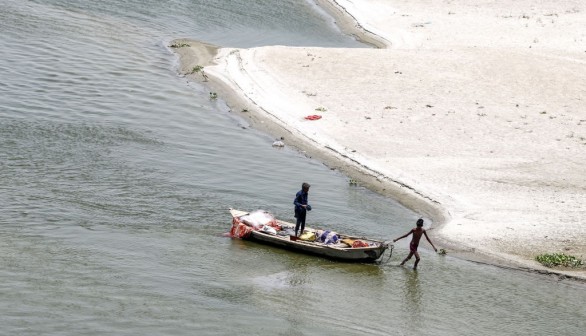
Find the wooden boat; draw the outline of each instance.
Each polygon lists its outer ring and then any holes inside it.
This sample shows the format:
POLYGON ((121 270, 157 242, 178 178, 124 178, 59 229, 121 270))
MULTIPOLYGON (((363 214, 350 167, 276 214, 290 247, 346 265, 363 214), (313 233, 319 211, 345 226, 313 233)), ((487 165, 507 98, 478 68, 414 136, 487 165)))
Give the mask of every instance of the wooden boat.
MULTIPOLYGON (((322 242, 303 240, 293 236, 283 234, 283 230, 295 230, 295 224, 276 219, 275 220, 278 227, 282 228, 278 234, 269 233, 262 230, 254 229, 247 224, 247 228, 243 228, 244 224, 239 219, 251 213, 233 209, 229 209, 233 219, 233 226, 231 232, 238 231, 238 226, 247 232, 238 236, 243 239, 253 241, 295 251, 319 256, 338 261, 353 262, 375 262, 380 259, 386 250, 391 246, 388 242, 361 237, 357 237, 336 233, 339 238, 338 243, 332 244, 326 244, 322 242)), ((317 233, 321 231, 306 226, 305 233, 317 233)))

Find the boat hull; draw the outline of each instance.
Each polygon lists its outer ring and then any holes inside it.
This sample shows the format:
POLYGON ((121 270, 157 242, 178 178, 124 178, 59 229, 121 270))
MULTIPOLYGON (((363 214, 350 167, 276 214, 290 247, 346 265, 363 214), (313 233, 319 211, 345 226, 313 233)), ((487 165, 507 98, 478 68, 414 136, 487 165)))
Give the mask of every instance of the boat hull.
POLYGON ((365 262, 369 263, 376 262, 382 255, 388 247, 383 243, 379 246, 374 247, 354 248, 341 248, 325 245, 318 245, 314 243, 300 240, 294 241, 287 236, 276 236, 257 231, 253 231, 245 240, 253 241, 282 248, 289 250, 323 257, 334 260, 348 262, 365 262))
MULTIPOLYGON (((232 236, 260 243, 298 252, 315 255, 334 260, 348 262, 364 262, 371 263, 377 261, 390 246, 387 242, 359 237, 354 237, 346 235, 338 234, 340 240, 347 240, 359 243, 357 246, 365 245, 357 248, 353 242, 352 246, 341 244, 326 244, 319 242, 306 241, 293 237, 276 234, 274 229, 272 233, 263 230, 255 230, 248 226, 240 222, 240 218, 249 214, 248 212, 234 209, 229 209, 233 219, 233 226, 231 232, 232 236)), ((274 226, 287 230, 294 230, 295 224, 279 220, 273 219, 274 226)), ((317 230, 310 228, 306 228, 306 232, 317 232, 317 230)))

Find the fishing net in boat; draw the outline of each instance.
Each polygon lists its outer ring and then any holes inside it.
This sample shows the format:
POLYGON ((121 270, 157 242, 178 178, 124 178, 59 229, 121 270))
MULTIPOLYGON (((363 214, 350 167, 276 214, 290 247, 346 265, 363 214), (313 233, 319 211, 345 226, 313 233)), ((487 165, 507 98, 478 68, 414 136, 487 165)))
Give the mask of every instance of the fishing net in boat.
POLYGON ((268 226, 273 228, 277 230, 281 230, 281 227, 277 223, 276 219, 273 215, 266 211, 262 210, 257 210, 252 212, 247 215, 240 217, 240 221, 250 226, 256 230, 262 230, 264 226, 268 226))
POLYGON ((249 236, 253 230, 253 229, 240 221, 238 217, 234 217, 233 220, 232 227, 230 231, 230 235, 231 237, 240 238, 245 238, 249 236))
POLYGON ((277 222, 274 216, 272 216, 269 212, 262 210, 259 210, 240 216, 233 217, 232 227, 230 233, 231 237, 246 238, 250 235, 252 231, 262 231, 271 234, 277 234, 277 230, 281 230, 281 226, 277 222))

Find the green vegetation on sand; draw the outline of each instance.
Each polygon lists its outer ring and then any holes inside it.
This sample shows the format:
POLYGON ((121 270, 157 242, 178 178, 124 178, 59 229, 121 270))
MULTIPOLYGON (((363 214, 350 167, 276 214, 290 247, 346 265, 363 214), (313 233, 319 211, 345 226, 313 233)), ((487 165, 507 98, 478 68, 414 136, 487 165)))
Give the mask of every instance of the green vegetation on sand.
POLYGON ((559 266, 575 268, 583 266, 584 262, 580 259, 573 256, 567 255, 563 253, 555 253, 551 254, 543 254, 536 256, 535 260, 547 267, 554 267, 559 266))

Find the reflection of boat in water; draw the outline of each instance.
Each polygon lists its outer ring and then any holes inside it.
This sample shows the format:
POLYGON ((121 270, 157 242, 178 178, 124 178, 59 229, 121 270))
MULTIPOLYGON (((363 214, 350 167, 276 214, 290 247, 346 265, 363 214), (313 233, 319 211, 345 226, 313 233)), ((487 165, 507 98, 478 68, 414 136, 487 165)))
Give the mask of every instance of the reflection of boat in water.
POLYGON ((231 236, 301 252, 341 261, 354 262, 374 262, 379 259, 390 246, 388 242, 361 237, 357 237, 306 227, 305 232, 299 238, 293 235, 295 224, 279 220, 268 213, 260 210, 252 213, 238 210, 229 209, 233 218, 232 223, 231 236))

